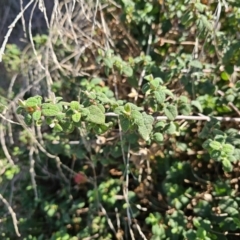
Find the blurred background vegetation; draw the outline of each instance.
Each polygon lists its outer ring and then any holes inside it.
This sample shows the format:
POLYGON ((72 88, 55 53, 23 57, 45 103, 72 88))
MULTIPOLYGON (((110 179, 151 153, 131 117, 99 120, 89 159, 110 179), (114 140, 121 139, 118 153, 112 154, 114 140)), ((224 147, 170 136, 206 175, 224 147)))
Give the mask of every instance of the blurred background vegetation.
POLYGON ((0 64, 0 108, 1 114, 0 137, 0 239, 52 239, 56 240, 95 239, 105 240, 110 239, 174 239, 204 240, 221 239, 240 239, 239 197, 240 149, 239 127, 240 89, 239 74, 240 68, 240 5, 239 1, 221 0, 196 1, 186 0, 120 0, 16 1, 1 1, 0 16, 0 46, 4 51, 3 60, 0 64), (83 124, 80 129, 63 133, 55 131, 47 125, 26 125, 22 116, 17 113, 18 100, 40 95, 44 100, 62 97, 65 102, 86 100, 86 93, 103 93, 107 99, 136 105, 154 117, 167 115, 169 120, 154 121, 149 140, 142 137, 135 130, 123 132, 116 117, 107 116, 113 127, 106 130, 98 129, 89 131, 83 124), (184 116, 179 120, 171 121, 177 116, 184 116), (206 116, 212 119, 206 122, 206 116))

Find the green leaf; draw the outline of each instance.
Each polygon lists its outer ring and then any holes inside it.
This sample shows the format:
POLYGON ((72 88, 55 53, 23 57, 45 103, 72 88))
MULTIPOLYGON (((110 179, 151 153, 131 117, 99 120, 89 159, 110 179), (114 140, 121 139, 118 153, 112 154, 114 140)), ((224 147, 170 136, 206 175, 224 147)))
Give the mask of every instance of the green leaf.
POLYGON ((212 25, 210 21, 209 23, 209 21, 206 16, 205 16, 201 14, 200 16, 201 20, 202 21, 204 26, 210 31, 214 30, 213 29, 213 25, 212 25))
POLYGON ((84 108, 82 108, 81 111, 82 116, 87 117, 90 113, 88 109, 84 108))
POLYGON ((94 92, 88 92, 87 94, 88 98, 92 99, 96 99, 96 93, 94 92))
POLYGON ((211 140, 209 139, 207 139, 202 145, 203 148, 207 150, 209 149, 209 144, 210 146, 211 140))
POLYGON ((24 108, 20 106, 16 108, 18 109, 16 110, 17 114, 21 114, 24 109, 24 108))
POLYGON ((98 107, 100 106, 93 105, 86 108, 87 110, 88 108, 89 114, 86 119, 87 121, 97 124, 104 124, 105 122, 105 114, 101 111, 103 110, 98 107))
POLYGON ((22 99, 18 99, 18 103, 20 107, 25 107, 26 102, 21 100, 22 99))
POLYGON ((228 159, 224 158, 226 159, 223 159, 222 163, 223 165, 224 171, 229 172, 231 172, 233 168, 233 167, 231 163, 228 159))
POLYGON ((210 148, 214 150, 220 150, 222 148, 222 144, 220 142, 216 141, 211 141, 209 145, 210 148))
POLYGON ((229 102, 233 102, 235 99, 235 95, 233 94, 229 94, 225 95, 226 100, 229 102))
POLYGON ((70 108, 73 110, 79 110, 80 108, 80 103, 76 101, 71 101, 70 104, 70 108))
POLYGON ((98 77, 91 79, 90 83, 94 85, 97 85, 101 83, 102 81, 102 79, 100 78, 96 78, 98 77))
POLYGON ((73 132, 74 128, 75 128, 73 122, 68 121, 66 122, 62 122, 61 125, 63 129, 64 132, 69 133, 73 132))
POLYGON ((147 141, 148 140, 149 140, 151 132, 152 132, 153 125, 154 119, 152 116, 148 115, 144 112, 143 111, 142 116, 143 124, 139 124, 138 126, 138 130, 140 134, 143 138, 143 139, 147 141))
POLYGON ((152 74, 148 75, 143 78, 148 81, 152 81, 154 79, 152 74))
POLYGON ((219 161, 221 156, 221 151, 217 150, 213 150, 209 152, 211 153, 210 154, 211 158, 217 161, 219 161))
POLYGON ((132 110, 131 113, 131 119, 133 119, 134 124, 139 125, 143 125, 144 124, 143 121, 142 114, 140 112, 136 110, 132 110))
POLYGON ((160 77, 158 77, 154 79, 159 82, 161 84, 165 83, 163 81, 160 77))
POLYGON ((160 90, 161 91, 153 91, 153 93, 155 97, 155 98, 159 104, 165 103, 164 102, 166 97, 165 92, 160 90))
POLYGON ((164 89, 165 94, 173 98, 174 98, 174 95, 171 90, 167 89, 164 89))
POLYGON ((193 66, 191 67, 202 69, 203 67, 202 63, 201 62, 197 60, 194 60, 190 62, 190 66, 193 66))
POLYGON ((150 88, 154 90, 155 90, 159 87, 160 83, 160 80, 159 79, 155 79, 151 81, 150 82, 150 88))
POLYGON ((27 125, 31 125, 32 122, 32 118, 31 114, 27 114, 24 116, 24 120, 27 125))
POLYGON ((234 152, 234 146, 230 144, 223 144, 222 149, 223 152, 227 155, 232 155, 234 152))
POLYGON ((78 122, 80 121, 81 117, 81 113, 79 112, 76 113, 72 115, 72 120, 77 123, 78 122))
POLYGON ((196 3, 195 4, 196 9, 197 8, 199 12, 203 12, 206 8, 206 5, 202 4, 198 2, 196 3))
POLYGON ((188 98, 185 96, 180 96, 179 101, 182 103, 188 103, 188 98))
POLYGON ((39 101, 36 97, 31 97, 27 99, 25 103, 25 106, 28 107, 34 107, 38 105, 39 101))
POLYGON ((184 115, 189 115, 191 112, 191 108, 190 104, 186 103, 184 104, 182 103, 179 108, 180 113, 184 115))
POLYGON ((57 104, 59 102, 64 98, 60 97, 56 97, 55 100, 57 104))
POLYGON ((150 87, 149 83, 147 83, 142 86, 142 92, 145 94, 149 89, 150 91, 150 87))
POLYGON ((105 58, 103 59, 105 66, 106 66, 111 69, 113 68, 113 66, 114 60, 111 58, 105 58))
POLYGON ((65 118, 66 114, 64 113, 60 113, 62 112, 58 113, 55 117, 58 121, 61 121, 65 118))
POLYGON ((124 66, 122 70, 124 74, 128 77, 131 77, 133 74, 133 69, 129 66, 124 66))
POLYGON ((153 139, 158 143, 162 143, 164 139, 163 134, 158 132, 159 133, 155 133, 153 136, 153 139))
POLYGON ((170 120, 174 120, 177 116, 178 113, 177 110, 176 106, 168 104, 168 106, 167 104, 164 108, 164 112, 168 119, 170 120))
POLYGON ((105 95, 107 94, 101 93, 97 93, 97 99, 103 103, 106 104, 106 103, 110 103, 110 99, 105 95))
POLYGON ((125 104, 124 108, 125 112, 130 113, 131 113, 131 106, 128 102, 127 104, 125 104))
POLYGON ((97 104, 96 106, 103 112, 101 113, 105 113, 105 109, 103 105, 101 104, 97 104))
POLYGON ((62 132, 63 130, 63 129, 60 124, 55 124, 54 128, 52 129, 56 132, 62 132))
POLYGON ((203 111, 201 104, 198 100, 193 100, 192 102, 191 100, 191 105, 195 107, 201 112, 203 111))
POLYGON ((36 111, 32 114, 33 119, 36 121, 38 121, 41 117, 41 111, 38 110, 36 111))
POLYGON ((176 133, 176 124, 175 126, 174 122, 171 122, 164 127, 164 131, 168 134, 172 134, 171 135, 176 133))
POLYGON ((226 81, 227 81, 231 78, 230 77, 227 72, 226 73, 225 71, 221 73, 221 79, 222 79, 226 81))
POLYGON ((58 106, 54 104, 50 103, 45 103, 43 104, 42 105, 42 114, 45 116, 55 116, 59 114, 60 113, 61 113, 58 106))
POLYGON ((119 118, 122 130, 125 132, 131 127, 131 123, 129 119, 124 117, 125 116, 120 115, 119 118))

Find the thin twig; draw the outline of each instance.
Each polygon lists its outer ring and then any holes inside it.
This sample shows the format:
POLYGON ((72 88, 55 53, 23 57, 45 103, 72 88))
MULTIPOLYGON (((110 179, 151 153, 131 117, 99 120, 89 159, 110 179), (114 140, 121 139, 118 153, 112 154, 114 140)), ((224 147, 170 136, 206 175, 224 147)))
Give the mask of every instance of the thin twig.
MULTIPOLYGON (((204 116, 205 115, 197 116, 191 116, 179 115, 177 116, 176 116, 175 120, 188 120, 205 121, 209 121, 213 118, 219 120, 219 121, 228 122, 240 122, 240 118, 224 117, 210 116, 212 117, 204 116)), ((167 120, 169 119, 165 116, 157 116, 159 117, 155 117, 156 122, 157 121, 167 120)), ((117 116, 119 115, 112 112, 108 112, 110 113, 106 113, 105 116, 114 117, 119 117, 117 116)))
POLYGON ((34 146, 32 145, 29 152, 30 170, 29 168, 29 171, 31 176, 32 186, 34 190, 35 198, 36 199, 38 199, 37 184, 36 185, 35 174, 36 176, 34 169, 35 161, 33 157, 34 150, 34 146))
POLYGON ((30 7, 30 5, 36 0, 31 0, 25 7, 16 17, 12 23, 11 25, 10 23, 9 29, 6 35, 5 35, 3 43, 0 49, 0 62, 2 62, 2 57, 4 53, 6 45, 11 34, 17 22, 22 16, 28 7, 30 7))
MULTIPOLYGON (((228 102, 228 104, 240 117, 240 112, 236 106, 231 102, 228 102)), ((225 95, 222 91, 218 90, 217 93, 222 96, 224 97, 225 95)))
POLYGON ((15 231, 15 233, 16 233, 19 238, 21 235, 19 232, 17 224, 18 221, 17 220, 16 215, 12 208, 5 198, 0 194, 0 198, 7 208, 9 212, 11 215, 15 231))
POLYGON ((7 148, 4 135, 3 129, 3 125, 1 123, 0 128, 0 141, 2 149, 6 157, 10 164, 14 166, 15 165, 13 160, 12 159, 12 158, 7 148))

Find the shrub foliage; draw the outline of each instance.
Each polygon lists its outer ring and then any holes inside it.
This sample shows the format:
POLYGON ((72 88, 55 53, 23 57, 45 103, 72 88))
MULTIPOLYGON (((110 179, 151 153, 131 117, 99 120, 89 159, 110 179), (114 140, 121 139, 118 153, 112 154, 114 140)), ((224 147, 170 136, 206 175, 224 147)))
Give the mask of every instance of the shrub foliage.
POLYGON ((0 230, 2 239, 15 239, 17 235, 22 239, 153 239, 187 239, 191 240, 238 239, 240 233, 238 184, 239 180, 240 140, 239 133, 240 97, 239 67, 240 63, 239 38, 240 4, 236 1, 191 1, 187 0, 173 1, 123 0, 56 3, 52 9, 46 9, 43 1, 39 6, 42 14, 51 11, 51 21, 46 17, 47 33, 38 33, 28 28, 25 49, 13 44, 2 45, 5 74, 0 74, 0 78, 10 82, 8 90, 3 85, 1 91, 1 117, 0 138, 1 142, 0 179, 1 187, 0 230))

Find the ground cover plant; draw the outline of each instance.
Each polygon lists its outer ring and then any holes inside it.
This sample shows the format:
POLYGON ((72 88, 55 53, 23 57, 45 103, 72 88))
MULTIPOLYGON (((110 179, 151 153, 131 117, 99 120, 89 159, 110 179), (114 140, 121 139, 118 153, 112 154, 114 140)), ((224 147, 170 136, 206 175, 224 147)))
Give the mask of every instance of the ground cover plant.
POLYGON ((240 4, 236 1, 200 1, 180 0, 148 1, 143 0, 55 1, 50 5, 47 1, 2 2, 2 35, 0 53, 1 68, 0 75, 1 124, 0 129, 0 233, 2 239, 119 239, 204 239, 238 239, 240 234, 239 207, 239 176, 240 144, 239 129, 240 115, 239 48, 240 4))

